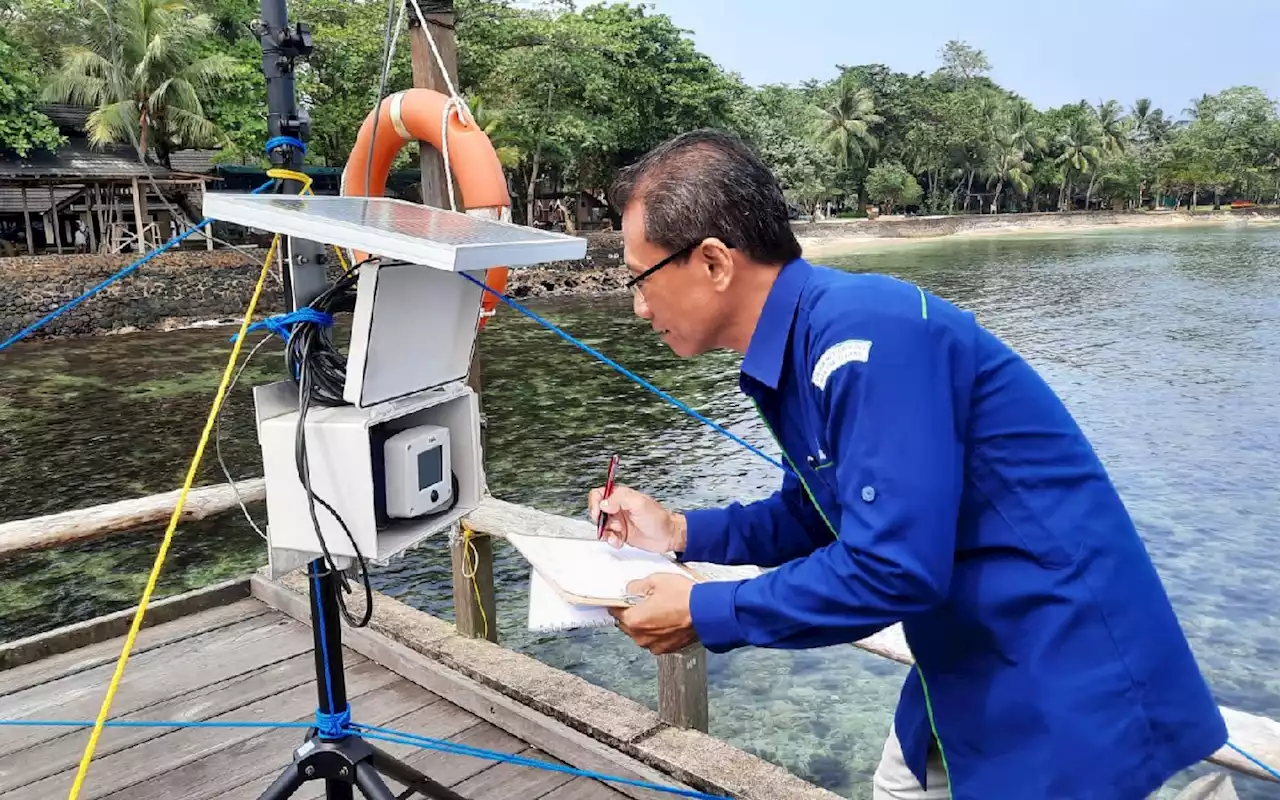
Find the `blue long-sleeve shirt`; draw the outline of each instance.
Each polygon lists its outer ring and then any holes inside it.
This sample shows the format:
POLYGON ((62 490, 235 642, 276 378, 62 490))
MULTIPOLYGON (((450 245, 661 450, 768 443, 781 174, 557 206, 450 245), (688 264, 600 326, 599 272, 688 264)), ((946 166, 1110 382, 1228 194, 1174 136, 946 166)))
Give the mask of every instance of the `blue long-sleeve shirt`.
POLYGON ((782 267, 741 365, 740 384, 777 438, 789 469, 778 492, 759 502, 689 512, 684 560, 777 567, 752 580, 697 584, 690 598, 694 626, 704 646, 716 653, 743 646, 802 648, 853 642, 900 621, 919 667, 908 677, 894 721, 908 761, 921 781, 931 738, 942 744, 956 797, 1032 797, 1144 797, 1181 769, 1206 757, 1226 741, 1225 725, 1200 673, 1149 558, 1104 468, 1061 402, 1032 369, 967 313, 911 284, 883 276, 847 274, 797 261, 782 267))

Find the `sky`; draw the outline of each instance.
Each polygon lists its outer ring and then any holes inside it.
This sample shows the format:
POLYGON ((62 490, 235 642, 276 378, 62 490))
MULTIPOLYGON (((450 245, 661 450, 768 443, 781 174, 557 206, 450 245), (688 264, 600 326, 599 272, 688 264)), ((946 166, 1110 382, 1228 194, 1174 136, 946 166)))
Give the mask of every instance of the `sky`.
POLYGON ((1144 95, 1176 119, 1200 94, 1217 92, 1234 85, 1254 85, 1280 100, 1280 60, 1274 43, 1280 34, 1280 0, 1021 0, 982 0, 879 0, 646 0, 646 4, 689 31, 699 50, 752 85, 833 78, 837 64, 881 63, 903 73, 931 72, 939 66, 938 52, 948 39, 958 39, 984 51, 992 67, 990 78, 1042 108, 1080 101, 1118 100, 1127 108, 1144 95))

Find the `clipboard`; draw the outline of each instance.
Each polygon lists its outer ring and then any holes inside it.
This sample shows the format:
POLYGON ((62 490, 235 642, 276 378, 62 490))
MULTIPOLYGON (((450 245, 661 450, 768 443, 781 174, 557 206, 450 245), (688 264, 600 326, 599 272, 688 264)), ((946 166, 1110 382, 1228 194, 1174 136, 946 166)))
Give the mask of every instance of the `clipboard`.
POLYGON ((546 537, 534 535, 509 534, 505 537, 522 555, 545 582, 565 601, 574 605, 600 607, 627 607, 641 599, 627 594, 625 588, 629 582, 659 572, 681 574, 696 582, 705 582, 707 578, 667 555, 654 553, 626 545, 616 549, 607 542, 589 538, 546 537))

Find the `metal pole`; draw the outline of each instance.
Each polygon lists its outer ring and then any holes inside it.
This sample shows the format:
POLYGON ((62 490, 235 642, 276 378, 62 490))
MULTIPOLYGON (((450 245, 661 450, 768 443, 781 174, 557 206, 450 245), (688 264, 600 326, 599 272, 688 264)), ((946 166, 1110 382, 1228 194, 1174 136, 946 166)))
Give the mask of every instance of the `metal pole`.
MULTIPOLYGON (((322 713, 335 714, 347 710, 348 704, 345 683, 341 635, 341 617, 337 599, 339 589, 338 578, 320 558, 310 564, 310 581, 311 622, 314 644, 314 659, 316 668, 319 708, 322 713)), ((326 779, 326 796, 328 800, 354 800, 351 782, 334 779, 326 779)))
MULTIPOLYGON (((290 30, 286 0, 261 0, 261 18, 256 30, 262 50, 262 67, 266 82, 268 105, 268 135, 273 139, 283 136, 293 137, 305 143, 309 138, 309 118, 305 111, 299 109, 296 100, 294 71, 296 60, 309 54, 313 48, 308 27, 300 23, 290 30)), ((270 155, 273 166, 297 170, 302 166, 303 151, 294 146, 272 148, 270 155)), ((302 187, 295 181, 285 181, 282 187, 283 192, 296 194, 302 187)))
MULTIPOLYGON (((295 87, 295 65, 298 60, 310 54, 313 48, 310 31, 306 24, 299 22, 289 26, 286 0, 261 0, 261 17, 255 29, 262 49, 262 66, 267 88, 268 112, 269 156, 273 167, 299 171, 302 166, 305 147, 310 131, 309 115, 297 105, 295 87)), ((325 288, 326 280, 324 249, 318 244, 287 237, 283 250, 287 267, 282 270, 285 300, 290 311, 308 304, 325 288)), ((303 186, 299 181, 284 179, 277 186, 277 191, 284 194, 298 194, 303 186)))

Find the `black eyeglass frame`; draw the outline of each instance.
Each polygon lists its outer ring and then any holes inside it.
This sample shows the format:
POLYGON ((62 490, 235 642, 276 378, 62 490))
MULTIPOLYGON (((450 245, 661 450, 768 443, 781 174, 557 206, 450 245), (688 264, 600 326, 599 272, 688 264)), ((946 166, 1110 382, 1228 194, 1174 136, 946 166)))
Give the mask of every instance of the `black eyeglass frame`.
MULTIPOLYGON (((706 241, 706 236, 704 238, 690 244, 672 253, 625 283, 625 288, 630 291, 648 277, 663 267, 680 258, 690 255, 694 249, 706 241)), ((726 247, 733 248, 729 243, 725 242, 726 247)))

